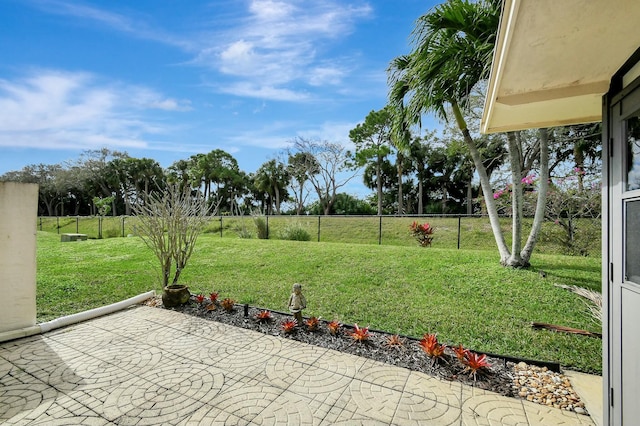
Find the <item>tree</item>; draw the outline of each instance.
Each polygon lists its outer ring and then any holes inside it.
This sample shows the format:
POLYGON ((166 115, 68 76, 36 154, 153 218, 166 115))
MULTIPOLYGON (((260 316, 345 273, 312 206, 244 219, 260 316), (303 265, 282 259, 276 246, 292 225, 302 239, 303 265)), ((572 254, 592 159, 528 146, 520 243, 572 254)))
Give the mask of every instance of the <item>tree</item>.
POLYGON ((163 288, 177 284, 182 271, 186 266, 193 252, 197 238, 208 221, 210 212, 215 215, 216 209, 209 208, 203 194, 199 192, 192 194, 190 188, 182 189, 177 185, 169 185, 165 191, 159 191, 148 194, 142 194, 133 208, 138 220, 137 232, 144 242, 153 252, 160 263, 163 288))
POLYGON ((338 190, 344 186, 352 179, 356 176, 357 172, 353 171, 349 172, 348 162, 349 156, 347 149, 341 144, 327 141, 307 139, 309 138, 298 137, 292 141, 292 152, 297 152, 305 154, 305 158, 314 164, 313 169, 314 173, 309 174, 309 179, 315 190, 325 215, 329 215, 332 207, 336 200, 338 190))
POLYGON ((299 152, 297 153, 288 154, 288 162, 287 169, 291 178, 290 183, 296 208, 296 214, 298 215, 302 214, 308 194, 308 190, 305 195, 305 189, 306 185, 309 180, 311 175, 317 173, 319 169, 318 165, 314 158, 307 153, 299 152))
POLYGON ((254 183, 257 189, 267 196, 268 204, 267 202, 268 214, 272 214, 272 207, 275 207, 276 214, 280 214, 281 203, 288 198, 287 187, 289 184, 290 177, 284 164, 276 159, 272 159, 264 163, 259 167, 254 176, 254 183))
MULTIPOLYGON (((345 193, 338 193, 336 196, 336 200, 332 207, 330 214, 334 215, 373 215, 377 213, 374 207, 366 201, 345 193)), ((322 206, 316 201, 310 207, 310 213, 316 215, 322 214, 323 212, 322 206)))
POLYGON ((513 218, 512 248, 510 252, 501 230, 495 202, 489 194, 493 193, 478 145, 471 135, 463 113, 475 86, 488 75, 500 17, 500 2, 496 0, 472 2, 464 0, 449 0, 419 18, 413 31, 414 48, 410 54, 394 59, 390 66, 390 103, 395 106, 399 116, 394 122, 394 132, 400 134, 406 131, 406 124, 419 124, 424 113, 433 112, 447 120, 446 108, 450 107, 463 138, 468 147, 480 180, 492 229, 503 265, 519 267, 528 265, 543 220, 548 176, 548 143, 546 130, 540 130, 540 190, 534 223, 525 246, 521 249, 522 213, 522 170, 520 161, 521 153, 515 133, 509 133, 507 139, 511 166, 513 218))
POLYGON ((105 148, 98 150, 92 150, 84 151, 79 160, 71 166, 82 171, 87 196, 91 199, 95 197, 114 197, 112 205, 112 213, 115 217, 118 213, 116 206, 116 196, 120 195, 119 199, 122 200, 121 190, 119 176, 113 173, 113 169, 109 165, 110 162, 116 159, 130 158, 126 153, 111 150, 105 148))
POLYGON ((353 155, 354 166, 357 168, 371 164, 374 171, 376 180, 377 210, 377 215, 382 215, 383 211, 383 207, 382 202, 383 196, 382 192, 383 186, 381 169, 383 161, 390 152, 390 143, 392 118, 388 106, 378 111, 371 111, 366 117, 364 123, 359 124, 349 132, 349 137, 356 147, 355 153, 353 155))

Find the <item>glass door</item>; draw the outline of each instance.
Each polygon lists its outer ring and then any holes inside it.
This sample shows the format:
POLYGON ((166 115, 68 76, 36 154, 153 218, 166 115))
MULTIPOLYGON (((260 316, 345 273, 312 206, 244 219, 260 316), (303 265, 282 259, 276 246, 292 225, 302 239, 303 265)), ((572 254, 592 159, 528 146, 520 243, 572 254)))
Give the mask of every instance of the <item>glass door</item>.
POLYGON ((635 424, 640 417, 640 359, 638 355, 640 351, 640 88, 629 93, 611 107, 611 122, 612 150, 610 154, 609 197, 609 258, 611 271, 610 284, 609 316, 611 323, 609 345, 613 424, 635 424))

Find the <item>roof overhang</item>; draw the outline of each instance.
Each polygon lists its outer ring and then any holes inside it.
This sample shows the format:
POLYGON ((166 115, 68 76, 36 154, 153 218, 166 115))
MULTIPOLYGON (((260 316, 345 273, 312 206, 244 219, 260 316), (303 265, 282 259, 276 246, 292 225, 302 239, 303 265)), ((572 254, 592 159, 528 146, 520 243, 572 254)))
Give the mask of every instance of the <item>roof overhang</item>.
MULTIPOLYGON (((608 92, 611 78, 640 45, 640 2, 636 0, 504 0, 502 13, 481 125, 481 133, 490 133, 601 121, 602 117, 602 96, 608 92)), ((640 70, 635 70, 630 76, 640 75, 640 70)))

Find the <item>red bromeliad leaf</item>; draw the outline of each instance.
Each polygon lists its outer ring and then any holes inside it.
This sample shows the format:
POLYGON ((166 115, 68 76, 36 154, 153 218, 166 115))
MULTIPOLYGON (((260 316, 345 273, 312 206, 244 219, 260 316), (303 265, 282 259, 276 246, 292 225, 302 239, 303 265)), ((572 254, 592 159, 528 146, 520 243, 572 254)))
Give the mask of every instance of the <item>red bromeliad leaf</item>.
POLYGON ((258 322, 267 322, 272 319, 272 316, 270 311, 267 310, 261 311, 255 315, 258 322))
POLYGON ((443 357, 445 351, 446 345, 438 343, 437 339, 436 334, 425 334, 419 344, 425 353, 430 357, 435 359, 443 357))
POLYGON ((197 296, 196 294, 196 299, 198 303, 202 303, 203 302, 205 297, 204 296, 203 294, 198 294, 197 296))
POLYGON ((315 317, 310 317, 305 321, 305 325, 306 325, 308 330, 311 331, 315 331, 317 328, 319 323, 319 319, 315 317))
POLYGON ((468 351, 468 350, 464 348, 460 343, 457 347, 453 348, 453 350, 456 355, 456 356, 460 362, 464 363, 465 361, 465 356, 468 351))
POLYGON ((342 326, 342 324, 335 320, 331 321, 332 322, 327 323, 327 327, 329 330, 330 334, 335 335, 336 335, 342 326))
POLYGON ((288 319, 283 321, 281 325, 282 329, 285 333, 289 333, 293 332, 296 326, 298 325, 296 320, 294 319, 288 319))
POLYGON ((388 337, 386 343, 385 341, 385 346, 392 347, 402 347, 404 344, 404 339, 402 339, 397 335, 393 335, 388 337))
POLYGON ((213 292, 209 295, 211 302, 215 303, 217 301, 219 294, 218 292, 213 292))
POLYGON ((477 371, 483 368, 489 368, 490 364, 486 360, 486 355, 484 354, 480 355, 471 351, 467 351, 465 355, 465 360, 464 362, 468 371, 475 377, 477 371))
POLYGON ((222 307, 228 312, 230 312, 233 310, 235 303, 234 299, 226 298, 221 302, 222 307))
POLYGON ((359 327, 357 323, 355 324, 354 325, 354 331, 350 333, 350 336, 357 342, 364 342, 368 340, 370 336, 368 329, 370 329, 368 327, 362 328, 359 327))

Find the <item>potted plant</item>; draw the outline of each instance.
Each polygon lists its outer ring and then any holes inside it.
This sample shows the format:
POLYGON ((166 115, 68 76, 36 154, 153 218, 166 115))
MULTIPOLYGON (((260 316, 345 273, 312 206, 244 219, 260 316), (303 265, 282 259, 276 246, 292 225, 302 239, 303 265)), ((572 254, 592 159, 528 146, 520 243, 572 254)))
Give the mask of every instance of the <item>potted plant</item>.
POLYGON ((137 233, 145 243, 154 253, 160 264, 163 291, 162 298, 164 307, 173 307, 188 302, 190 294, 187 286, 178 284, 179 278, 193 252, 197 238, 207 223, 211 214, 215 214, 218 209, 207 206, 207 202, 199 191, 193 193, 190 188, 181 188, 177 185, 169 185, 164 192, 155 192, 139 197, 138 202, 133 205, 133 210, 138 220, 137 233))

